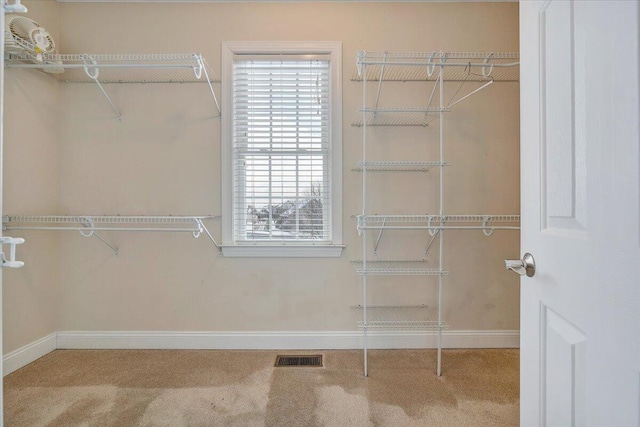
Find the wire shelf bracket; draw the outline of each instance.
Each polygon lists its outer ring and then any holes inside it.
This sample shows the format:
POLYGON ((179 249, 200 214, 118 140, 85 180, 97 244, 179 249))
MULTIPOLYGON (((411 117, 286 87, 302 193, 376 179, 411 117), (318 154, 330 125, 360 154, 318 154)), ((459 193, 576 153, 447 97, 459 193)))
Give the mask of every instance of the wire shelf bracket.
POLYGON ((95 83, 115 113, 118 119, 122 121, 122 115, 119 110, 109 96, 103 85, 109 83, 206 83, 212 98, 215 108, 215 117, 221 117, 220 107, 212 83, 220 81, 211 78, 215 75, 200 53, 176 54, 34 54, 26 53, 7 53, 5 60, 6 68, 31 68, 40 69, 54 74, 58 80, 70 83, 90 82, 95 83))
POLYGON ((3 230, 37 230, 78 231, 83 238, 95 237, 112 250, 117 257, 120 250, 95 232, 100 231, 157 232, 190 232, 195 239, 203 233, 208 236, 217 249, 221 250, 220 246, 204 224, 204 220, 220 218, 216 216, 96 216, 89 215, 81 216, 63 216, 53 215, 45 216, 23 215, 3 216, 3 230))

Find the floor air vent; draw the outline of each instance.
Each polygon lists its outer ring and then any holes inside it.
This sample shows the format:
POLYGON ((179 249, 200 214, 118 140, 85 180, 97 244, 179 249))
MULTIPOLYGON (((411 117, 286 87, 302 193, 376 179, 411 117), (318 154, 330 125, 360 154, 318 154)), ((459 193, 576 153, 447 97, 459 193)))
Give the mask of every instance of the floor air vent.
POLYGON ((322 367, 322 355, 278 355, 275 363, 275 367, 322 367))

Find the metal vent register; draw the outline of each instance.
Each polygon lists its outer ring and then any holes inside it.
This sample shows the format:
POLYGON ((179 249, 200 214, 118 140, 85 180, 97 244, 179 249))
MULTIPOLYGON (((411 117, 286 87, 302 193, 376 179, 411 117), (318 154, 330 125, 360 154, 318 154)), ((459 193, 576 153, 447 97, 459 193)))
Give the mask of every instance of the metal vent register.
POLYGON ((275 367, 323 367, 322 355, 278 355, 276 358, 275 367))

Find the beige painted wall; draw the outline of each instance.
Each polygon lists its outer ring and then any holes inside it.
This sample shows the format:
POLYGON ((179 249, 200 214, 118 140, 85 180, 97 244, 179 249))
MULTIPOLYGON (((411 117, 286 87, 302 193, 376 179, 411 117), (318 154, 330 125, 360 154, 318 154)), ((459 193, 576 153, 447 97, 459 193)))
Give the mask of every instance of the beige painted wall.
MULTIPOLYGON (((3 180, 3 214, 56 214, 58 203, 60 110, 59 105, 59 84, 54 80, 35 70, 23 71, 12 69, 5 71, 5 95, 3 180)), ((57 234, 43 232, 26 234, 18 231, 7 231, 5 235, 27 237, 27 242, 17 248, 17 258, 25 262, 25 267, 18 269, 3 269, 3 346, 5 354, 58 330, 56 297, 59 293, 58 280, 57 234)), ((29 16, 37 21, 47 23, 47 29, 58 39, 58 4, 54 1, 40 1, 29 4, 29 16)))
MULTIPOLYGON (((60 330, 203 330, 207 331, 298 330, 353 330, 356 313, 348 307, 360 303, 360 280, 348 261, 360 258, 361 245, 352 216, 360 211, 360 174, 350 170, 360 156, 361 130, 350 126, 361 103, 361 83, 350 82, 357 50, 427 51, 434 50, 483 51, 518 51, 518 4, 509 3, 305 3, 239 4, 59 4, 61 51, 71 53, 202 52, 215 71, 220 69, 220 42, 239 40, 326 40, 343 42, 344 178, 344 255, 338 259, 233 259, 220 257, 210 242, 181 234, 104 233, 121 251, 117 257, 96 239, 84 239, 74 233, 58 234, 58 289, 56 302, 60 330)), ((107 87, 125 117, 121 123, 114 119, 109 106, 91 84, 62 84, 59 89, 60 133, 56 190, 57 212, 72 214, 216 214, 220 212, 220 120, 211 118, 212 104, 200 85, 111 85, 107 87)), ((519 213, 518 84, 501 82, 459 105, 446 121, 446 157, 454 164, 446 171, 446 205, 449 213, 519 213)), ((519 256, 518 232, 497 232, 489 239, 478 232, 448 232, 445 248, 445 267, 450 270, 445 293, 445 318, 454 330, 518 329, 518 279, 501 267, 503 258, 519 256)), ((372 184, 381 190, 371 197, 370 213, 422 213, 435 211, 436 173, 372 177, 372 184)), ((403 159, 433 155, 438 133, 438 125, 425 129, 381 129, 375 134, 373 156, 403 159)), ((435 281, 401 277, 391 281, 375 278, 371 280, 372 302, 412 303, 434 301, 435 281)), ((421 259, 427 236, 403 234, 386 237, 379 250, 379 257, 421 259)), ((414 95, 429 88, 407 84, 396 89, 414 95)), ((43 232, 29 240, 52 239, 43 232)), ((220 236, 220 223, 211 224, 215 235, 220 236)), ((396 101, 385 92, 384 102, 396 101)))

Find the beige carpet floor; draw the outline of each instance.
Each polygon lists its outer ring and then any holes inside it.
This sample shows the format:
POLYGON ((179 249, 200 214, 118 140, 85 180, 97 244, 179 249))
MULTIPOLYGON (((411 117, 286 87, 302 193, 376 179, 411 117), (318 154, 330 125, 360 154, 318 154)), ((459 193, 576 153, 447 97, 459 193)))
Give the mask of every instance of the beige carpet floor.
POLYGON ((362 375, 362 351, 320 351, 324 356, 324 368, 275 368, 274 363, 276 354, 310 354, 314 352, 171 350, 57 350, 4 378, 5 426, 360 426, 518 426, 519 386, 519 350, 501 349, 481 350, 444 350, 443 377, 435 376, 435 350, 370 350, 368 378, 362 375))

